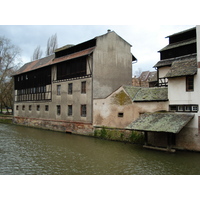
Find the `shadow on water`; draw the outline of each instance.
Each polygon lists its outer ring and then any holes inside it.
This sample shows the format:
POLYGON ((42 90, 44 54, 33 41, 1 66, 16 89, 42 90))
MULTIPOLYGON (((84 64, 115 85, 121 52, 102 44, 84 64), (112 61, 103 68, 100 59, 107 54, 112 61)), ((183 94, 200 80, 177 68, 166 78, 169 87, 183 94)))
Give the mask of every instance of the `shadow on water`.
POLYGON ((84 174, 90 175, 97 174, 102 175, 106 174, 127 175, 159 175, 200 174, 200 153, 184 152, 179 151, 173 154, 145 149, 138 145, 128 144, 103 140, 95 138, 73 135, 57 132, 12 125, 0 124, 0 157, 1 161, 0 166, 0 174, 84 174))

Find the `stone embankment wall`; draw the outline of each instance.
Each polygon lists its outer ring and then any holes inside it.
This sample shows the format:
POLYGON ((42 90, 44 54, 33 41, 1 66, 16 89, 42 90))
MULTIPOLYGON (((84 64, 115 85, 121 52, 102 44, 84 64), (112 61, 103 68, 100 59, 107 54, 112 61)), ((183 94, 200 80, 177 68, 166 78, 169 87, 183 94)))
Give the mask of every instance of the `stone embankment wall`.
POLYGON ((128 142, 138 144, 144 144, 144 137, 143 133, 142 133, 135 131, 123 129, 115 128, 111 128, 99 126, 97 127, 93 127, 92 124, 86 123, 80 123, 52 120, 24 118, 20 117, 14 117, 13 119, 13 123, 15 124, 27 126, 37 128, 39 128, 51 130, 63 132, 66 132, 80 135, 91 136, 103 139, 117 141, 128 142))
POLYGON ((91 125, 93 124, 80 122, 81 123, 75 122, 70 122, 54 120, 50 120, 33 118, 14 117, 13 119, 13 123, 15 124, 27 126, 37 128, 39 128, 51 130, 65 132, 73 133, 85 135, 91 135, 92 132, 93 134, 93 126, 91 125))
MULTIPOLYGON (((143 132, 136 131, 120 128, 113 128, 102 126, 94 126, 89 123, 84 123, 60 121, 54 120, 36 119, 17 117, 13 117, 13 123, 15 124, 38 128, 71 133, 79 135, 89 136, 96 137, 102 139, 116 141, 126 142, 143 145, 145 143, 144 134, 143 132)), ((173 148, 181 150, 200 151, 200 137, 195 131, 193 132, 187 128, 184 128, 180 133, 176 135, 174 142, 176 144, 172 144, 173 148)), ((167 134, 153 133, 148 133, 148 144, 151 145, 161 147, 167 147, 167 134)), ((1 118, 0 121, 1 123, 1 118)))

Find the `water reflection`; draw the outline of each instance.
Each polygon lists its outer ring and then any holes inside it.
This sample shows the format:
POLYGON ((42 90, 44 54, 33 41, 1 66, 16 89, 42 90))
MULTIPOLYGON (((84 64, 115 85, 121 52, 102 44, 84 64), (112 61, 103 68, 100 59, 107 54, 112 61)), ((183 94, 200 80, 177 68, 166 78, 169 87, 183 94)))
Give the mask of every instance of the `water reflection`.
POLYGON ((12 125, 0 124, 0 157, 1 161, 0 166, 0 174, 69 174, 88 174, 86 175, 99 174, 134 175, 181 174, 200 174, 200 153, 182 152, 179 151, 174 154, 144 149, 140 146, 136 145, 117 142, 107 141, 89 137, 77 136, 56 132, 30 128, 12 125))

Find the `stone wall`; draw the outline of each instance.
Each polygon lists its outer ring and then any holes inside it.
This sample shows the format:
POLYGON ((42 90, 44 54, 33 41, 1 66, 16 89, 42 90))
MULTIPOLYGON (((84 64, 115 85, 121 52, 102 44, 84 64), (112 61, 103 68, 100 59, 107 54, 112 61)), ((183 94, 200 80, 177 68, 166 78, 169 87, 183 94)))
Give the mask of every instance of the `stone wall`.
POLYGON ((36 128, 40 128, 45 129, 57 131, 66 132, 72 133, 85 135, 89 135, 93 134, 93 128, 92 124, 88 123, 76 122, 72 122, 53 120, 41 119, 33 118, 15 117, 13 119, 13 123, 15 124, 27 126, 36 128))

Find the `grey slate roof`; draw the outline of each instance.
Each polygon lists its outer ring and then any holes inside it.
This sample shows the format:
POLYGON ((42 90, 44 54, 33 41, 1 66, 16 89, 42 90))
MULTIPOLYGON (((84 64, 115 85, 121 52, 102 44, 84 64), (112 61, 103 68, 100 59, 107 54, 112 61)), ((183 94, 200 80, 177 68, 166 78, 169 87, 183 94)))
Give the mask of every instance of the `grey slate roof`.
POLYGON ((126 92, 130 97, 132 100, 133 100, 136 95, 141 88, 140 87, 130 86, 123 86, 123 87, 126 92))
POLYGON ((138 87, 130 86, 123 86, 124 90, 125 90, 132 100, 134 102, 141 102, 158 101, 168 101, 168 88, 155 87, 147 88, 138 87))
POLYGON ((197 54, 195 53, 193 54, 187 55, 173 58, 165 59, 166 60, 161 60, 158 62, 157 63, 154 67, 155 68, 157 68, 165 66, 171 66, 174 61, 176 61, 188 59, 193 58, 197 58, 197 54))
POLYGON ((183 114, 178 114, 166 112, 162 113, 148 113, 144 114, 125 128, 135 130, 141 131, 154 132, 159 132, 176 133, 180 132, 180 131, 194 116, 195 115, 183 114))
POLYGON ((165 77, 167 78, 180 77, 180 76, 195 75, 197 72, 197 59, 195 58, 192 58, 188 59, 175 61, 173 62, 171 68, 168 73, 167 73, 165 77))
POLYGON ((196 43, 196 38, 192 38, 192 39, 187 40, 174 43, 172 43, 163 48, 158 52, 160 52, 171 49, 176 48, 182 46, 188 45, 191 44, 196 43))
POLYGON ((155 88, 153 87, 151 88, 141 88, 139 92, 138 92, 134 98, 134 102, 151 101, 167 101, 168 99, 168 88, 155 87, 155 88))

